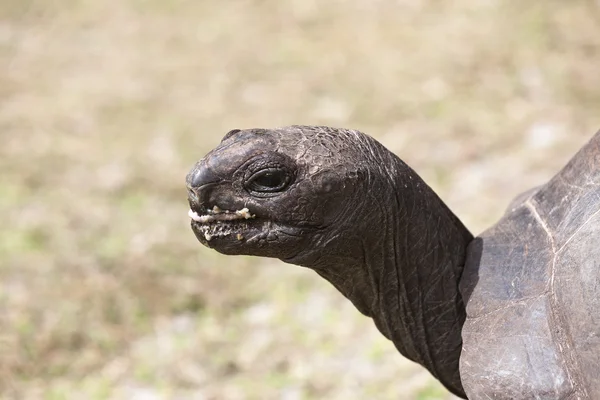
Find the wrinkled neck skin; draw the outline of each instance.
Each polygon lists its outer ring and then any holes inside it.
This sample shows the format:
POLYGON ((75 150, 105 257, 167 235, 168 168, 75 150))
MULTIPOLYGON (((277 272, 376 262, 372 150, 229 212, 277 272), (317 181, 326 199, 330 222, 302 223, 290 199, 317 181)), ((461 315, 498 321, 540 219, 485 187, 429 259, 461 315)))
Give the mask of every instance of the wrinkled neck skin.
POLYGON ((372 318, 380 331, 391 340, 404 356, 424 366, 451 391, 458 396, 465 396, 459 377, 459 358, 462 344, 461 329, 465 319, 465 308, 457 287, 463 270, 467 246, 472 239, 472 235, 431 189, 402 161, 377 143, 370 144, 381 148, 376 151, 365 151, 363 156, 371 158, 365 170, 359 172, 366 174, 365 185, 355 188, 353 200, 349 202, 336 224, 336 229, 315 237, 308 250, 284 261, 311 268, 330 282, 349 299, 364 314, 372 318))

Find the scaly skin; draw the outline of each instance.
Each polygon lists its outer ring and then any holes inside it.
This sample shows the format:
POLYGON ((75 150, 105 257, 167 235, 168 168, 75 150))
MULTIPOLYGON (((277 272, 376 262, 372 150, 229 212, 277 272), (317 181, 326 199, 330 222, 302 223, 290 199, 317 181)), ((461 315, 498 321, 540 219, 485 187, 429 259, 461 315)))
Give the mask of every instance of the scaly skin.
POLYGON ((596 376, 600 363, 600 295, 600 269, 597 264, 600 252, 600 131, 551 181, 517 198, 497 224, 473 240, 469 232, 414 171, 373 139, 357 131, 319 127, 294 126, 271 130, 231 131, 217 148, 210 153, 187 175, 193 228, 201 242, 225 254, 245 254, 277 258, 315 270, 351 300, 405 356, 423 365, 453 393, 472 399, 600 399, 600 382, 596 376))
POLYGON ((372 318, 380 331, 393 342, 402 354, 424 366, 454 394, 465 398, 458 367, 462 344, 461 331, 465 318, 465 308, 458 289, 468 245, 473 239, 471 234, 438 197, 413 170, 372 138, 357 131, 324 127, 292 126, 269 130, 262 129, 238 130, 229 132, 219 146, 197 163, 187 177, 190 205, 198 219, 217 206, 219 210, 237 211, 247 208, 251 217, 209 225, 193 220, 192 227, 200 242, 224 254, 272 257, 294 264, 310 268, 329 281, 364 314, 372 318))

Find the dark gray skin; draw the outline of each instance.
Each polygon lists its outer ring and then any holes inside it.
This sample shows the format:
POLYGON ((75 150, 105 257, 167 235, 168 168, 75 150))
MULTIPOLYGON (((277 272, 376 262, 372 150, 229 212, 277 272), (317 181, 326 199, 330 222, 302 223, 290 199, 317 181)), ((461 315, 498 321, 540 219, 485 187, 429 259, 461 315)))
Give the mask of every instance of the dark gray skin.
POLYGON ((600 357, 600 333, 596 327, 600 271, 592 262, 600 258, 600 249, 593 238, 600 238, 600 133, 551 182, 517 199, 497 225, 476 239, 412 169, 372 138, 357 131, 324 127, 293 126, 275 129, 234 130, 227 134, 219 146, 197 163, 187 177, 190 207, 196 214, 191 226, 200 242, 224 254, 272 257, 313 269, 353 302, 359 311, 373 319, 378 329, 408 358, 424 366, 454 394, 472 399, 557 398, 600 398, 600 384, 594 380, 600 357), (211 213, 214 206, 229 213, 211 213), (248 208, 238 216, 232 211, 248 208))

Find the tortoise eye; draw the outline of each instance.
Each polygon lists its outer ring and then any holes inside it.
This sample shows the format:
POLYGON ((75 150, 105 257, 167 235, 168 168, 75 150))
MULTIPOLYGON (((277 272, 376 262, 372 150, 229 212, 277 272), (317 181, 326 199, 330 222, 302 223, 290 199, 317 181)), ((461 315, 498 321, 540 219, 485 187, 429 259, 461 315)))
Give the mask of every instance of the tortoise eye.
POLYGON ((246 186, 250 191, 264 193, 273 193, 282 191, 287 187, 290 181, 290 176, 286 170, 278 168, 268 168, 257 172, 248 179, 246 186))

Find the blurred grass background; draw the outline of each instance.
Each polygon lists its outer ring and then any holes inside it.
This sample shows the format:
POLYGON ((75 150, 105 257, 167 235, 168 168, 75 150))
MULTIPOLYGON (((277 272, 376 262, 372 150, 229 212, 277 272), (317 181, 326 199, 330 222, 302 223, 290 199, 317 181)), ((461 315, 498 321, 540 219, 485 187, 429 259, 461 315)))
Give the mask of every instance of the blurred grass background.
POLYGON ((389 342, 336 291, 310 271, 271 260, 221 256, 200 246, 189 229, 184 178, 188 169, 230 129, 307 123, 357 128, 372 135, 414 167, 476 234, 496 221, 514 195, 551 177, 600 126, 600 1, 419 0, 233 0, 225 2, 198 0, 0 0, 0 398, 14 399, 450 399, 444 390, 422 369, 400 357, 389 342))

